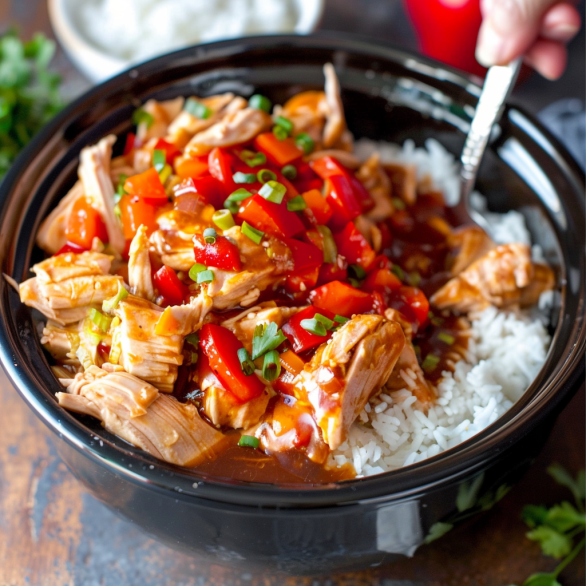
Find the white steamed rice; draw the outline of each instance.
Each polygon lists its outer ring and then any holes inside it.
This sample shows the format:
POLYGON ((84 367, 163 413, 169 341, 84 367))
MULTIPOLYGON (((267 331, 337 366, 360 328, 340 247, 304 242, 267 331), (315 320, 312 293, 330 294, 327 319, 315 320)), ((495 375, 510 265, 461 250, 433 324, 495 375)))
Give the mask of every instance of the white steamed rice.
MULTIPOLYGON (((381 473, 418 462, 451 448, 477 434, 505 413, 520 397, 537 375, 546 358, 550 338, 543 322, 531 311, 504 312, 491 307, 473 317, 467 358, 456 363, 454 372, 445 372, 437 388, 438 400, 425 414, 414 405, 416 399, 407 388, 381 395, 369 403, 351 429, 348 438, 330 457, 333 465, 352 463, 359 477, 381 473)), ((416 164, 420 178, 430 175, 436 187, 444 192, 447 202, 453 205, 458 199, 457 161, 436 140, 428 139, 425 149, 416 147, 412 141, 407 141, 402 148, 396 145, 361 140, 357 144, 357 153, 362 159, 377 149, 382 160, 416 164)), ((511 211, 506 214, 487 214, 494 240, 498 243, 531 241, 523 216, 519 212, 511 211)), ((552 300, 552 291, 541 296, 539 309, 547 309, 552 300)), ((541 250, 534 246, 534 256, 541 261, 541 250)), ((482 207, 481 195, 476 194, 477 204, 482 207)))

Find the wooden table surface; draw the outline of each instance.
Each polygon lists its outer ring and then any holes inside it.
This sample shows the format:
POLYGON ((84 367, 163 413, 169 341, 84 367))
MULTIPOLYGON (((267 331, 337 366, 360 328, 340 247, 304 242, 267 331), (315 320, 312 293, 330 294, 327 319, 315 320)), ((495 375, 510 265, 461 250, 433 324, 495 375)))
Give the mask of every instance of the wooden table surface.
MULTIPOLYGON (((531 572, 552 570, 557 562, 541 555, 539 546, 523 537, 526 529, 519 516, 524 503, 554 504, 568 495, 547 476, 545 468, 556 460, 573 472, 585 466, 585 397, 584 385, 561 415, 543 452, 522 481, 495 507, 474 523, 458 528, 433 544, 421 548, 415 557, 371 571, 312 579, 251 575, 217 566, 197 564, 187 556, 172 550, 147 537, 136 527, 117 517, 82 488, 59 459, 47 431, 24 404, 4 374, 0 371, 0 586, 29 586, 208 585, 326 586, 357 585, 403 586, 504 586, 521 583, 531 572)), ((363 32, 413 47, 413 34, 405 23, 399 3, 391 0, 329 0, 322 27, 331 30, 363 32)), ((517 94, 525 106, 534 111, 565 95, 584 98, 584 34, 573 44, 569 72, 556 87, 534 76, 517 94)), ((0 0, 0 30, 10 24, 17 24, 26 36, 37 29, 51 34, 44 0, 0 0)), ((76 71, 60 50, 54 63, 65 79, 64 91, 70 98, 90 86, 76 71)), ((561 578, 563 586, 578 586, 586 583, 583 554, 565 570, 561 578)))

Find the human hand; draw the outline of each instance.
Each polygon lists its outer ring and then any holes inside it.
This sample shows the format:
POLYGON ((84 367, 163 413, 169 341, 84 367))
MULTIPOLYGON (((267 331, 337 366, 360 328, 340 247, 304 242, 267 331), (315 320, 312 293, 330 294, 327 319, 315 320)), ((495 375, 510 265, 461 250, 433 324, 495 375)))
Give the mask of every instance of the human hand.
POLYGON ((515 58, 523 55, 524 61, 535 69, 545 77, 551 79, 556 79, 562 75, 567 61, 566 43, 578 32, 581 24, 580 14, 569 0, 481 0, 481 8, 483 19, 478 38, 476 56, 478 62, 487 67, 494 65, 505 65, 515 58))

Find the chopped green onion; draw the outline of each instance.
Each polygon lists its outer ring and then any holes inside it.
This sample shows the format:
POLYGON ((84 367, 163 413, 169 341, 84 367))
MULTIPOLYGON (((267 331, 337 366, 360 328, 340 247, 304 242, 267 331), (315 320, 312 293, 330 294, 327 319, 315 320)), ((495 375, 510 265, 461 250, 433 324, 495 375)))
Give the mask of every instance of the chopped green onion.
POLYGON ((162 184, 163 183, 164 184, 171 175, 172 173, 172 169, 170 165, 166 164, 163 168, 159 175, 162 184))
POLYGON ((260 195, 267 200, 274 203, 281 204, 286 193, 286 187, 282 184, 276 181, 269 181, 265 183, 258 193, 260 195))
POLYGON ((231 212, 227 209, 223 209, 217 211, 213 213, 212 219, 216 226, 222 230, 227 230, 235 225, 235 222, 231 212))
POLYGON ((455 337, 445 332, 440 332, 438 335, 438 339, 445 343, 449 345, 453 345, 455 341, 455 337))
POLYGON ((404 210, 406 206, 403 200, 397 197, 393 197, 395 198, 392 198, 392 203, 395 209, 399 211, 400 211, 404 210))
POLYGON ((431 323, 436 326, 440 326, 442 325, 444 321, 442 318, 438 317, 435 316, 432 311, 428 311, 428 317, 431 323))
POLYGON ((361 280, 365 278, 366 276, 366 272, 364 268, 357 264, 352 264, 348 266, 348 271, 351 276, 356 279, 361 280))
POLYGON ((206 228, 203 233, 203 237, 205 242, 208 244, 213 244, 215 243, 218 236, 217 231, 213 228, 206 228))
POLYGON ((198 347, 199 343, 199 338, 198 334, 194 333, 187 336, 186 335, 185 341, 195 347, 198 347))
POLYGON ((317 313, 314 315, 314 319, 323 325, 326 329, 326 330, 330 330, 334 325, 334 322, 328 318, 322 315, 322 314, 317 313))
POLYGON ((253 436, 246 435, 242 435, 239 440, 238 445, 240 447, 249 447, 255 449, 259 447, 260 443, 259 439, 253 436))
POLYGON ((292 211, 301 211, 305 209, 307 205, 303 197, 299 195, 300 196, 296 196, 287 202, 287 210, 292 211))
POLYGON ((327 331, 324 325, 314 318, 310 319, 305 319, 300 322, 300 326, 307 331, 315 335, 320 336, 327 336, 327 331))
POLYGON ((255 167, 266 163, 267 159, 265 154, 261 152, 255 153, 254 151, 246 150, 242 150, 239 155, 242 161, 246 163, 250 167, 255 167))
POLYGON ((114 197, 114 204, 118 204, 120 200, 126 193, 124 189, 124 185, 128 177, 128 176, 124 174, 120 174, 118 179, 118 183, 116 191, 114 197))
POLYGON ((265 354, 264 359, 262 374, 263 378, 269 382, 273 381, 278 378, 281 372, 281 367, 278 350, 271 350, 265 354))
POLYGON ((422 369, 427 372, 433 371, 437 366, 440 360, 437 356, 430 354, 428 354, 425 358, 422 364, 422 369))
POLYGON ((285 165, 281 170, 282 175, 286 178, 290 180, 294 180, 297 176, 297 169, 292 165, 285 165))
POLYGON ((275 173, 268 169, 262 169, 257 173, 256 177, 260 182, 264 184, 270 181, 274 181, 278 178, 277 177, 275 173))
POLYGON ((121 221, 121 210, 119 204, 117 204, 119 203, 115 204, 113 211, 115 216, 121 221))
POLYGON ((148 130, 154 122, 153 116, 147 112, 142 108, 139 108, 133 113, 132 120, 133 124, 138 125, 144 123, 148 130))
MULTIPOLYGON (((88 337, 90 342, 94 345, 99 344, 102 340, 102 336, 94 330, 94 326, 91 321, 86 319, 84 322, 84 334, 88 337)), ((85 368, 88 368, 93 362, 90 355, 85 349, 83 345, 79 345, 76 352, 80 361, 85 368), (78 355, 81 351, 82 356, 78 355)))
POLYGON ((245 220, 241 227, 241 232, 251 240, 257 244, 260 244, 265 233, 250 226, 245 220))
POLYGON ((227 198, 226 202, 227 201, 234 202, 238 202, 248 198, 252 196, 252 193, 247 190, 243 188, 240 188, 236 190, 227 198))
POLYGON ((190 352, 189 355, 189 364, 191 365, 195 365, 198 361, 198 353, 196 352, 190 352))
POLYGON ((99 311, 92 307, 89 314, 90 319, 103 333, 107 333, 110 327, 112 321, 111 317, 106 316, 99 311))
POLYGON ((318 232, 322 235, 323 239, 323 245, 324 263, 335 263, 337 259, 337 246, 333 237, 333 235, 329 227, 320 224, 317 228, 318 232))
POLYGON ((274 126, 273 131, 272 131, 275 137, 280 141, 286 140, 285 139, 289 136, 287 132, 283 127, 279 126, 274 126))
POLYGON ((401 267, 395 264, 391 267, 391 272, 397 276, 400 280, 404 280, 405 276, 404 272, 401 268, 401 267))
POLYGON ((346 322, 350 321, 349 318, 340 315, 336 315, 333 320, 334 321, 341 324, 345 324, 346 322))
POLYGON ((274 121, 277 127, 283 128, 286 132, 288 137, 292 132, 293 130, 293 123, 288 119, 282 116, 277 116, 274 121))
POLYGON ((214 278, 214 273, 210 270, 206 270, 199 272, 197 275, 197 282, 198 284, 209 283, 213 282, 214 278))
POLYGON ((189 276, 192 281, 197 282, 198 274, 206 270, 207 267, 204 265, 199 263, 195 263, 190 269, 189 272, 189 276))
POLYGON ((306 133, 300 133, 295 139, 296 146, 303 150, 304 154, 308 155, 313 151, 315 144, 312 138, 306 133))
POLYGON ((153 157, 152 157, 154 169, 160 174, 166 164, 166 154, 164 150, 155 149, 153 152, 153 157))
POLYGON ((237 355, 240 362, 241 368, 243 372, 247 377, 253 374, 255 370, 255 366, 250 357, 248 352, 245 348, 241 348, 237 351, 237 355))
POLYGON ((358 279, 352 278, 348 278, 348 280, 351 286, 355 288, 360 288, 362 283, 358 279))
POLYGON ((408 278, 409 282, 412 286, 416 287, 420 284, 421 280, 421 275, 417 272, 413 272, 409 273, 408 278))
POLYGON ((272 106, 271 101, 266 97, 262 95, 258 94, 254 94, 249 100, 248 104, 250 108, 258 109, 270 113, 272 106))
POLYGON ((240 184, 246 183, 247 184, 256 182, 257 176, 253 173, 249 173, 235 172, 232 178, 235 183, 240 184))
POLYGON ((204 104, 200 102, 194 98, 188 98, 185 103, 184 110, 195 117, 201 119, 208 119, 212 113, 211 109, 204 104))
POLYGON ((128 296, 128 292, 123 286, 119 284, 118 292, 115 296, 109 299, 103 301, 102 306, 102 310, 105 312, 110 312, 116 309, 120 301, 124 300, 128 296))

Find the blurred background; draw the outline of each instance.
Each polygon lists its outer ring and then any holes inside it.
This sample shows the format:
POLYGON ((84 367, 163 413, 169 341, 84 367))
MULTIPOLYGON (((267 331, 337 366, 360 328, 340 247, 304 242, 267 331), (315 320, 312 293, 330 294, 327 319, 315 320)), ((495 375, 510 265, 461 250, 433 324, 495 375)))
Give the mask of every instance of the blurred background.
MULTIPOLYGON (((556 458, 573 470, 583 466, 584 396, 583 389, 565 411, 537 465, 503 503, 471 529, 464 528, 427 547, 413 560, 364 573, 321 579, 287 579, 243 574, 222 568, 204 566, 157 543, 111 513, 82 490, 60 462, 39 424, 14 392, 4 374, 0 375, 0 586, 81 584, 85 586, 118 584, 165 585, 243 584, 323 586, 377 584, 381 586, 464 585, 504 586, 537 570, 547 570, 554 563, 540 555, 539 548, 524 538, 525 529, 518 515, 528 492, 537 488, 545 501, 559 498, 555 487, 549 484, 543 469, 556 458), (576 451, 567 449, 578 442, 576 451)), ((9 42, 0 38, 0 177, 21 148, 47 118, 93 85, 145 58, 200 41, 208 41, 254 33, 327 31, 334 34, 353 33, 429 55, 480 77, 485 73, 472 57, 480 18, 478 0, 461 0, 455 9, 453 0, 165 0, 0 0, 0 35, 16 27, 9 42), (36 85, 32 89, 27 86, 25 58, 38 70, 36 85), (26 119, 14 116, 15 95, 26 101, 26 119), (56 42, 55 49, 41 37, 33 36, 39 32, 56 42)), ((570 44, 568 68, 560 80, 553 83, 528 70, 524 71, 512 99, 540 117, 583 165, 586 159, 585 116, 585 27, 570 44)), ((568 569, 563 586, 584 585, 584 559, 568 569)), ((584 19, 584 0, 579 6, 584 19)))

